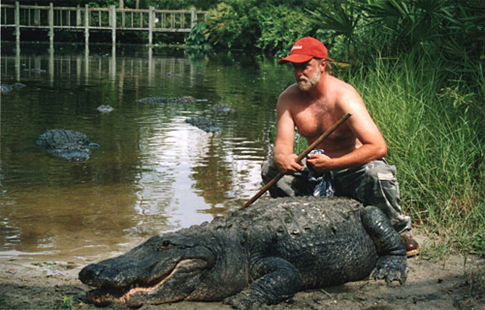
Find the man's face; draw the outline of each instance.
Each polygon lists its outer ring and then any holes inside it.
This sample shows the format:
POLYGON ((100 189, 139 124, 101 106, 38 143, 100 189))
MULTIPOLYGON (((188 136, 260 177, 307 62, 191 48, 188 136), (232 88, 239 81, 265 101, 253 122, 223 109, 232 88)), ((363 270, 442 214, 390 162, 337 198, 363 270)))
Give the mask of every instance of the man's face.
POLYGON ((309 90, 316 85, 317 85, 321 78, 321 74, 320 67, 321 60, 313 59, 303 63, 293 63, 295 78, 298 86, 300 90, 305 91, 309 90))

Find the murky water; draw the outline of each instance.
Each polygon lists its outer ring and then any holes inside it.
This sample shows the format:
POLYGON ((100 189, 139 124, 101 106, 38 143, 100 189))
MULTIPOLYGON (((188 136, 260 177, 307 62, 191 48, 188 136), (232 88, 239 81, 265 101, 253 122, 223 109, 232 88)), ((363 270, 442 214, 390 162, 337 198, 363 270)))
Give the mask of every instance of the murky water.
POLYGON ((269 129, 275 120, 274 109, 278 94, 293 81, 289 67, 279 67, 272 62, 254 58, 228 57, 193 57, 182 50, 154 50, 138 47, 93 47, 88 51, 57 47, 53 52, 42 46, 21 46, 20 51, 2 43, 1 68, 2 84, 12 84, 19 81, 26 85, 1 96, 0 191, 0 255, 16 257, 21 256, 90 260, 125 251, 134 244, 152 235, 200 223, 238 208, 261 188, 260 166, 268 151, 269 129), (101 147, 91 150, 91 159, 82 163, 74 163, 49 155, 35 144, 37 137, 53 127, 84 132, 101 147), (135 100, 151 96, 170 97, 190 96, 206 100, 190 104, 171 103, 163 104, 142 104, 135 100), (215 119, 222 128, 221 132, 207 133, 184 121, 192 116, 206 116, 215 119), (235 113, 217 113, 211 108, 220 102, 236 109, 235 113), (95 109, 102 104, 112 106, 114 110, 104 115, 95 109))

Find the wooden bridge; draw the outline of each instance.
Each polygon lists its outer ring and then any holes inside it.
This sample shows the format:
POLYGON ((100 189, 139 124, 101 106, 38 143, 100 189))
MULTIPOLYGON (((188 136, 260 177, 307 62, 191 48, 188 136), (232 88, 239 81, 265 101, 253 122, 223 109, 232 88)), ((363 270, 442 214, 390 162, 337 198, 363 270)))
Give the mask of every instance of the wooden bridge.
POLYGON ((106 8, 92 8, 87 5, 83 7, 54 7, 52 2, 47 6, 20 5, 18 1, 13 4, 0 4, 0 28, 13 28, 17 43, 20 42, 21 29, 47 29, 51 45, 54 42, 54 30, 84 31, 85 43, 89 45, 89 30, 112 31, 112 43, 116 45, 116 31, 135 31, 148 32, 148 43, 153 45, 153 32, 170 32, 189 33, 199 20, 204 20, 207 11, 187 10, 160 10, 153 7, 146 9, 117 8, 113 6, 106 8))

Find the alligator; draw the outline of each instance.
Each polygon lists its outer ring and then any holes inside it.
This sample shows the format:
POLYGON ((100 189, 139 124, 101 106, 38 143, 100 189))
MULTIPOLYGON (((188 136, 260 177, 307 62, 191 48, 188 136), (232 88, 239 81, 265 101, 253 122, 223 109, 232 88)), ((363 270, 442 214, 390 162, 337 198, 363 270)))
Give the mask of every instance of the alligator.
POLYGON ((138 99, 135 101, 139 103, 151 104, 155 104, 176 103, 186 103, 191 104, 197 102, 203 102, 208 100, 206 99, 197 99, 191 96, 185 96, 181 97, 174 97, 170 98, 164 97, 149 97, 138 99))
POLYGON ((108 113, 113 111, 113 107, 112 107, 109 105, 101 105, 97 107, 97 111, 103 113, 108 113))
POLYGON ((286 197, 261 200, 247 208, 238 210, 227 216, 216 217, 213 221, 152 237, 123 255, 86 266, 79 272, 79 278, 83 283, 96 288, 87 292, 83 299, 98 306, 106 306, 114 302, 123 303, 130 307, 181 301, 222 301, 237 309, 256 309, 264 304, 277 304, 291 298, 297 291, 336 285, 369 278, 383 279, 389 284, 396 280, 402 285, 406 280, 407 261, 404 242, 381 210, 372 206, 364 206, 357 201, 341 197, 286 197))
POLYGON ((225 104, 220 103, 213 106, 212 105, 212 109, 218 113, 232 113, 236 112, 236 110, 225 104))
POLYGON ((6 94, 12 91, 13 89, 18 88, 24 88, 26 85, 20 82, 17 82, 13 84, 0 84, 0 93, 2 94, 6 94))
POLYGON ((24 68, 23 71, 37 73, 45 73, 46 71, 45 69, 37 68, 24 68))
POLYGON ((60 129, 51 129, 40 135, 36 141, 37 144, 51 154, 68 160, 69 161, 85 161, 89 159, 90 152, 89 148, 95 148, 100 146, 98 144, 90 142, 90 139, 83 133, 75 131, 60 129))
POLYGON ((204 131, 209 132, 217 132, 222 130, 221 128, 213 119, 205 117, 192 117, 187 119, 184 121, 204 131))

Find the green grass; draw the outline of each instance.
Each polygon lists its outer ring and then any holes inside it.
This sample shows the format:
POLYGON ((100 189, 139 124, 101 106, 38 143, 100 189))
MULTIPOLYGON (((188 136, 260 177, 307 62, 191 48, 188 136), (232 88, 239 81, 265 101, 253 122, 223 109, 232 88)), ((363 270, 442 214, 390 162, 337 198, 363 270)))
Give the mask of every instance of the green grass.
POLYGON ((479 112, 481 97, 468 89, 459 81, 447 81, 439 62, 411 56, 392 60, 377 59, 372 68, 361 68, 348 74, 346 78, 361 94, 371 114, 387 140, 389 152, 387 157, 388 161, 397 166, 400 185, 402 206, 405 212, 411 215, 415 224, 427 229, 439 232, 447 244, 464 251, 485 254, 484 243, 478 236, 485 231, 484 174, 484 165, 485 145, 481 134, 482 116, 479 112))

